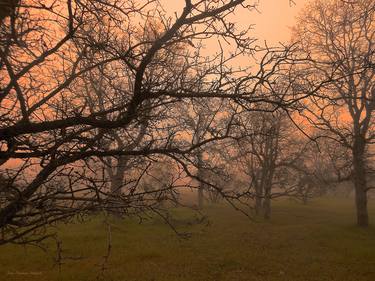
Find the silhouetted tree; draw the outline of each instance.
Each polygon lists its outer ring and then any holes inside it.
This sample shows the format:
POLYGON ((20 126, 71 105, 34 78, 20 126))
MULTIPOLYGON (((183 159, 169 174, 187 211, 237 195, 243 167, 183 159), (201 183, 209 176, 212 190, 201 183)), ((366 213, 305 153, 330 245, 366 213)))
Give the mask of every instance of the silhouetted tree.
MULTIPOLYGON (((193 141, 194 129, 187 127, 181 115, 180 104, 193 104, 195 100, 223 100, 248 110, 255 110, 258 104, 268 103, 273 108, 290 107, 299 97, 289 92, 277 95, 273 92, 264 95, 258 88, 271 87, 279 74, 288 70, 290 65, 295 63, 289 47, 273 50, 268 49, 260 61, 257 71, 250 67, 235 68, 232 62, 237 58, 253 55, 256 50, 246 30, 237 30, 237 25, 229 21, 233 12, 239 9, 252 10, 256 4, 242 0, 198 1, 186 0, 183 9, 172 17, 167 16, 157 0, 114 1, 58 0, 49 2, 25 0, 14 11, 14 16, 4 18, 0 27, 0 97, 0 163, 4 169, 10 163, 17 165, 12 172, 16 183, 21 177, 25 183, 1 193, 5 203, 0 209, 0 243, 25 243, 42 239, 45 226, 80 215, 117 208, 123 215, 155 210, 158 202, 147 200, 155 194, 160 194, 160 190, 145 190, 139 187, 153 157, 169 157, 190 177, 197 177, 191 171, 196 161, 196 152, 209 143, 222 141, 230 137, 230 121, 215 129, 213 125, 205 130, 211 132, 205 138, 193 141), (102 159, 118 160, 116 176, 109 182, 102 159), (122 168, 129 165, 136 168, 131 171, 132 180, 126 181, 127 186, 116 195, 123 173, 122 168), (203 54, 203 43, 213 38, 218 42, 218 49, 209 56, 203 54), (225 43, 229 51, 223 52, 225 43)), ((238 196, 221 192, 229 200, 236 200, 238 196)))
POLYGON ((238 142, 238 162, 240 166, 249 179, 247 194, 256 201, 254 207, 256 215, 262 215, 265 219, 269 219, 271 215, 271 199, 283 196, 297 196, 299 189, 299 177, 306 172, 301 165, 304 160, 306 147, 308 146, 308 141, 298 134, 299 132, 286 113, 282 111, 270 112, 248 112, 240 118, 241 130, 247 133, 238 142))
MULTIPOLYGON (((314 127, 320 129, 320 135, 335 140, 337 144, 351 150, 352 156, 351 162, 353 170, 352 177, 355 188, 356 200, 357 222, 359 226, 368 226, 367 195, 368 188, 366 179, 367 163, 367 153, 369 144, 373 142, 374 138, 375 80, 375 69, 373 63, 375 51, 374 45, 375 39, 375 1, 371 0, 345 1, 338 0, 322 1, 313 2, 304 9, 294 30, 294 38, 298 42, 302 55, 310 57, 310 62, 300 71, 305 74, 306 81, 332 81, 323 86, 303 104, 305 108, 302 114, 314 127)), ((308 82, 303 85, 308 87, 308 82)))

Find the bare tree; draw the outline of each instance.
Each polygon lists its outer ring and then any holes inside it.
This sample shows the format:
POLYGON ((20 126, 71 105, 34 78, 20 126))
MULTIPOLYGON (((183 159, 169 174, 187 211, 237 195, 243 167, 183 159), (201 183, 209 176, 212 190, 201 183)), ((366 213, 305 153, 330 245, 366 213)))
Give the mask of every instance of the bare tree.
MULTIPOLYGON (((228 101, 222 100, 198 99, 193 99, 191 103, 180 108, 183 115, 184 123, 186 127, 191 133, 191 143, 194 145, 206 141, 207 139, 214 138, 223 133, 219 131, 224 131, 226 136, 230 137, 231 123, 231 117, 228 111, 228 101)), ((205 200, 204 193, 210 189, 211 187, 198 179, 203 179, 210 182, 209 171, 213 172, 213 168, 210 164, 210 159, 214 158, 211 147, 220 146, 217 142, 212 142, 203 146, 196 150, 196 154, 193 163, 196 168, 197 190, 197 204, 198 208, 202 208, 205 200)))
POLYGON ((295 196, 305 204, 306 204, 313 198, 329 194, 330 192, 334 192, 337 187, 343 182, 348 180, 350 173, 350 160, 347 160, 351 157, 343 147, 337 145, 337 143, 327 138, 318 138, 308 142, 304 147, 303 154, 294 165, 295 170, 299 172, 298 180, 298 184, 295 196))
MULTIPOLYGON (((183 9, 173 17, 167 16, 157 0, 106 1, 57 0, 47 4, 42 1, 24 0, 14 10, 14 16, 4 18, 0 27, 0 75, 5 78, 0 80, 0 162, 11 180, 0 196, 0 244, 37 242, 44 238, 46 226, 72 217, 97 211, 119 210, 124 214, 133 214, 155 209, 159 204, 154 196, 164 190, 145 190, 138 187, 149 170, 149 163, 168 156, 187 176, 197 178, 191 171, 198 151, 209 143, 222 141, 230 137, 230 120, 217 128, 212 123, 205 138, 193 141, 194 130, 188 128, 181 117, 180 104, 193 104, 195 100, 225 100, 247 110, 255 110, 257 104, 269 103, 272 108, 289 107, 300 98, 293 93, 265 94, 257 88, 272 87, 277 76, 295 62, 290 53, 291 48, 267 50, 256 72, 250 67, 235 68, 232 63, 237 57, 255 55, 254 39, 243 29, 237 30, 237 25, 230 21, 230 16, 238 9, 252 10, 257 2, 239 0, 197 1, 186 0, 183 9), (112 178, 112 192, 102 160, 115 157, 117 169, 112 178), (217 52, 209 56, 203 54, 203 42, 212 39, 219 42, 217 52), (132 163, 131 179, 124 181, 123 170, 127 163, 132 163), (233 46, 227 53, 222 50, 224 43, 233 46), (118 195, 120 180, 126 185, 118 195)), ((218 190, 230 201, 239 197, 218 190)), ((173 180, 174 186, 161 187, 169 190, 181 184, 173 180)))
POLYGON ((269 219, 271 214, 271 199, 283 196, 297 196, 299 188, 301 175, 308 172, 300 165, 304 162, 305 152, 308 142, 299 132, 284 111, 267 112, 264 108, 264 112, 247 112, 243 114, 240 119, 241 129, 244 133, 243 137, 239 139, 237 148, 238 152, 237 156, 237 160, 240 166, 248 178, 248 184, 247 195, 255 200, 255 204, 254 208, 257 215, 263 215, 264 219, 269 219))
POLYGON ((375 85, 374 80, 375 70, 372 63, 374 58, 375 26, 374 12, 375 1, 371 0, 348 1, 332 0, 330 1, 315 1, 306 7, 301 14, 299 21, 294 30, 294 35, 304 56, 308 55, 311 59, 303 70, 307 81, 331 79, 331 83, 324 85, 317 93, 304 103, 305 108, 302 114, 314 127, 320 129, 320 135, 333 139, 339 144, 351 150, 352 154, 352 178, 355 188, 356 200, 357 222, 359 226, 368 226, 367 195, 368 188, 366 179, 368 146, 374 141, 374 130, 373 121, 375 105, 375 85))

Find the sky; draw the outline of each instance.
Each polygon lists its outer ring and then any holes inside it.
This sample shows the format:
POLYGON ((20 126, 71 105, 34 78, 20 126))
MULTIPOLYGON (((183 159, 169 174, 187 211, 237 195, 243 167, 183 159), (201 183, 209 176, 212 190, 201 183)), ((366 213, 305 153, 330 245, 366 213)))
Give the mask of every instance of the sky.
MULTIPOLYGON (((289 0, 259 0, 259 4, 258 11, 249 12, 241 10, 235 14, 235 21, 241 26, 247 26, 251 24, 255 25, 252 34, 261 42, 266 41, 270 46, 275 45, 279 42, 285 42, 289 40, 290 36, 289 28, 295 24, 295 17, 301 9, 309 0, 294 0, 295 5, 289 5, 289 0)), ((160 0, 165 10, 172 15, 176 12, 179 14, 182 10, 184 6, 185 0, 160 0)), ((252 3, 255 0, 248 0, 248 3, 252 3)))
POLYGON ((260 0, 259 13, 255 12, 253 13, 253 17, 247 21, 253 21, 256 26, 254 32, 255 36, 261 40, 265 40, 271 43, 275 43, 288 41, 290 38, 290 32, 289 28, 295 24, 295 18, 303 7, 309 0, 294 0, 295 5, 289 5, 289 0, 260 0))
MULTIPOLYGON (((289 27, 292 27, 295 23, 295 18, 301 9, 310 0, 294 0, 294 4, 290 5, 288 0, 259 0, 259 4, 258 11, 248 12, 242 11, 236 12, 236 22, 242 26, 247 26, 251 24, 255 24, 254 30, 252 32, 256 38, 257 38, 261 41, 267 41, 267 43, 274 45, 280 42, 287 42, 290 38, 290 32, 289 27)), ((185 0, 161 0, 162 4, 168 12, 172 13, 175 11, 181 11, 184 4, 185 0)), ((248 3, 252 3, 254 1, 248 1, 248 3)))

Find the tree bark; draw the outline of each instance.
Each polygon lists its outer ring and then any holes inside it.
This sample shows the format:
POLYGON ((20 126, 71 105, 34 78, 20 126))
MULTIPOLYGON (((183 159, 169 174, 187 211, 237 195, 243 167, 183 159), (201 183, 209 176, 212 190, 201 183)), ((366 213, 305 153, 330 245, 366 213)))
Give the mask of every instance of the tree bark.
MULTIPOLYGON (((124 178, 127 167, 128 159, 128 157, 124 156, 120 156, 117 161, 116 171, 115 172, 111 174, 110 183, 110 189, 111 199, 112 203, 110 203, 110 208, 111 212, 114 216, 118 216, 120 215, 119 204, 119 199, 121 195, 122 191, 122 187, 124 183, 124 178)), ((109 168, 112 169, 112 167, 109 168)))
POLYGON ((204 201, 204 197, 202 184, 201 184, 198 189, 198 207, 201 208, 203 207, 204 201))
POLYGON ((270 219, 271 211, 271 186, 268 186, 265 191, 265 193, 263 203, 263 216, 266 220, 270 219))
POLYGON ((355 197, 357 217, 357 225, 361 227, 367 227, 369 224, 368 216, 367 199, 367 192, 366 169, 364 157, 365 151, 365 142, 364 138, 360 137, 356 137, 354 142, 353 149, 353 179, 355 190, 355 197))
POLYGON ((16 9, 19 4, 19 0, 0 0, 0 22, 2 22, 6 17, 14 15, 16 9))
POLYGON ((263 195, 262 194, 262 187, 257 184, 256 183, 255 194, 255 211, 256 215, 260 215, 261 214, 262 206, 262 199, 263 195))
POLYGON ((126 172, 127 164, 128 160, 126 156, 120 156, 117 164, 116 171, 111 180, 111 194, 115 196, 120 195, 121 193, 121 189, 123 184, 125 172, 126 172))
MULTIPOLYGON (((199 185, 197 194, 198 204, 198 208, 202 208, 204 204, 204 184, 201 182, 199 182, 199 185)), ((203 152, 199 151, 197 156, 198 158, 198 167, 197 174, 200 179, 202 179, 203 175, 203 158, 202 153, 203 152)))

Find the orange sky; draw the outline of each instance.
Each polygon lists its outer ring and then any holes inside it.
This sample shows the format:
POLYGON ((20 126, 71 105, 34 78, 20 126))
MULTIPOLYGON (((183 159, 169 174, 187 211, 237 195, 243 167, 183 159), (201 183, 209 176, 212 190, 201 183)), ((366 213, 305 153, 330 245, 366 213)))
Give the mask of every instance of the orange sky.
MULTIPOLYGON (((259 0, 259 11, 248 12, 243 9, 238 10, 235 15, 235 20, 240 26, 244 27, 251 24, 255 24, 254 30, 252 32, 253 36, 259 39, 261 44, 265 39, 269 44, 270 46, 282 42, 288 41, 290 37, 290 33, 289 28, 295 24, 295 17, 301 9, 310 0, 294 0, 296 5, 289 6, 289 0, 259 0)), ((173 16, 174 12, 181 13, 185 0, 160 0, 165 10, 173 16)), ((255 0, 248 0, 248 3, 253 3, 255 0)))
MULTIPOLYGON (((251 13, 240 10, 236 13, 236 21, 242 26, 246 26, 250 24, 256 24, 255 28, 253 32, 254 36, 262 41, 266 40, 270 45, 275 44, 281 41, 285 42, 289 40, 290 34, 288 27, 294 26, 295 21, 295 17, 304 5, 310 1, 308 0, 294 0, 296 5, 289 6, 289 0, 259 0, 259 12, 255 11, 251 13)), ((161 0, 162 5, 168 12, 172 14, 177 11, 179 13, 184 4, 185 0, 161 0)), ((252 0, 247 2, 250 3, 255 2, 252 0)))

